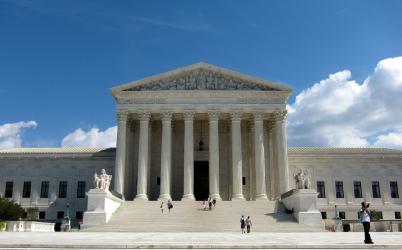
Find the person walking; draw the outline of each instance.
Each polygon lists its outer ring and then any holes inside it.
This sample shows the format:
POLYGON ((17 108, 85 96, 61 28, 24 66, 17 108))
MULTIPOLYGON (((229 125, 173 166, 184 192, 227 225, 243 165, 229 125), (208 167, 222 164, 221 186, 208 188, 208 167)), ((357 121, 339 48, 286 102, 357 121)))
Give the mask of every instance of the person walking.
POLYGON ((160 206, 162 214, 163 214, 165 204, 164 203, 163 201, 160 206))
POLYGON ((245 222, 246 224, 247 229, 247 233, 250 233, 252 224, 250 216, 248 216, 245 222))
POLYGON ((173 207, 173 205, 171 201, 169 199, 167 204, 168 210, 170 215, 171 210, 173 207))
POLYGON ((209 210, 212 210, 212 201, 210 198, 208 202, 209 208, 209 210))
POLYGON ((212 202, 214 207, 216 206, 216 197, 215 199, 214 197, 212 202))
POLYGON ((242 214, 240 221, 241 231, 243 235, 245 232, 246 222, 244 217, 242 214))
POLYGON ((373 242, 369 233, 370 229, 370 213, 369 208, 368 210, 370 204, 365 204, 367 203, 363 202, 361 203, 362 207, 359 212, 360 216, 360 220, 363 225, 365 238, 364 243, 367 244, 373 244, 373 242))

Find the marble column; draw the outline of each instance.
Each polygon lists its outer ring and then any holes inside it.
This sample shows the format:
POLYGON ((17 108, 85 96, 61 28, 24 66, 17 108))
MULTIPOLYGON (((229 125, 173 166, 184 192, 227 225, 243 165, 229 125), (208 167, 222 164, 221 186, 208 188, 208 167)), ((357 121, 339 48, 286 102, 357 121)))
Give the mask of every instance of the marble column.
POLYGON ((161 164, 160 191, 159 200, 171 200, 170 188, 171 186, 171 166, 172 138, 171 140, 172 134, 172 127, 171 123, 172 117, 172 112, 161 112, 162 120, 162 134, 161 157, 161 164))
POLYGON ((138 163, 137 186, 137 194, 134 200, 148 200, 148 191, 147 193, 148 185, 148 174, 149 170, 148 166, 149 158, 149 128, 150 112, 143 112, 139 113, 139 117, 140 123, 138 157, 138 163))
POLYGON ((184 180, 183 195, 182 200, 195 200, 194 193, 193 195, 194 189, 194 133, 193 129, 194 113, 192 112, 184 112, 184 126, 185 124, 184 133, 184 180))
POLYGON ((221 201, 219 190, 219 112, 209 112, 209 170, 209 190, 210 198, 214 198, 221 201))
POLYGON ((288 159, 287 150, 286 127, 285 129, 286 121, 286 115, 288 111, 284 110, 279 112, 275 112, 275 132, 276 142, 277 164, 279 176, 279 191, 281 195, 289 190, 289 180, 288 159))
POLYGON ((126 148, 126 140, 127 118, 127 112, 117 112, 118 129, 117 133, 116 152, 115 166, 114 181, 114 190, 119 193, 124 196, 124 186, 125 170, 126 148))
POLYGON ((256 181, 255 179, 256 187, 256 191, 255 200, 263 200, 267 199, 265 177, 266 179, 265 166, 265 161, 264 142, 263 135, 264 137, 263 128, 263 118, 264 114, 260 113, 254 113, 254 151, 255 161, 256 181))
POLYGON ((231 131, 232 145, 232 200, 244 200, 242 188, 242 154, 241 131, 241 113, 233 112, 231 115, 232 127, 231 131))
POLYGON ((269 160, 268 165, 269 163, 270 179, 270 184, 269 182, 270 188, 270 199, 273 200, 279 198, 275 189, 277 180, 277 172, 275 168, 273 148, 274 145, 273 140, 273 131, 275 124, 273 120, 268 121, 268 129, 267 133, 268 139, 268 152, 269 160))

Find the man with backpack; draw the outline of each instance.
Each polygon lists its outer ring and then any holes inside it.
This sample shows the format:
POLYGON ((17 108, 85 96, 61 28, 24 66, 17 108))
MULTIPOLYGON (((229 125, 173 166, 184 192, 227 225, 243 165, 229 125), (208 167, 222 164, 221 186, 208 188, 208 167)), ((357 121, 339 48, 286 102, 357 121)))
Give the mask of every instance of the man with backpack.
POLYGON ((369 208, 368 210, 370 204, 365 204, 367 203, 363 202, 361 203, 362 207, 359 211, 360 219, 360 221, 363 225, 365 237, 364 243, 367 244, 373 244, 373 242, 369 233, 370 229, 370 213, 369 208))
POLYGON ((240 221, 241 229, 243 235, 245 233, 246 221, 243 215, 242 214, 240 221))
POLYGON ((167 204, 168 210, 170 215, 170 211, 173 207, 173 205, 170 200, 169 200, 167 204))

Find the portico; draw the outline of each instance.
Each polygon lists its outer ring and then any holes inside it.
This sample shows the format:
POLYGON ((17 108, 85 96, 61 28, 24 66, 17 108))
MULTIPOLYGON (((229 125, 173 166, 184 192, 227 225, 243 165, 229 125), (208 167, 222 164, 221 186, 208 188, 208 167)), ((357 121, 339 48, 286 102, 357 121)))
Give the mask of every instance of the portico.
POLYGON ((208 161, 208 193, 211 198, 227 200, 257 200, 274 199, 289 189, 286 136, 285 126, 286 118, 286 105, 291 89, 281 85, 203 63, 193 65, 112 88, 112 92, 117 102, 117 118, 118 129, 114 186, 115 191, 122 194, 127 199, 143 200, 170 199, 194 200, 194 185, 198 176, 194 176, 194 161, 208 161))

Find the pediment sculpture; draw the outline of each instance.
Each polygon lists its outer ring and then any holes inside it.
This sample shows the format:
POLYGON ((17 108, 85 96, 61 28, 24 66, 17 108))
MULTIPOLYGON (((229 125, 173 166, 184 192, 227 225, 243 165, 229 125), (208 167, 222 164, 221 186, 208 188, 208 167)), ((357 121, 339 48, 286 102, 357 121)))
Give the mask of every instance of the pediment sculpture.
POLYGON ((96 189, 101 189, 106 191, 109 192, 109 189, 112 178, 112 175, 109 175, 107 174, 105 169, 101 169, 101 174, 98 175, 95 171, 94 178, 94 185, 96 189))
POLYGON ((296 189, 310 189, 311 187, 311 185, 310 176, 306 170, 300 169, 294 176, 296 183, 296 189))

